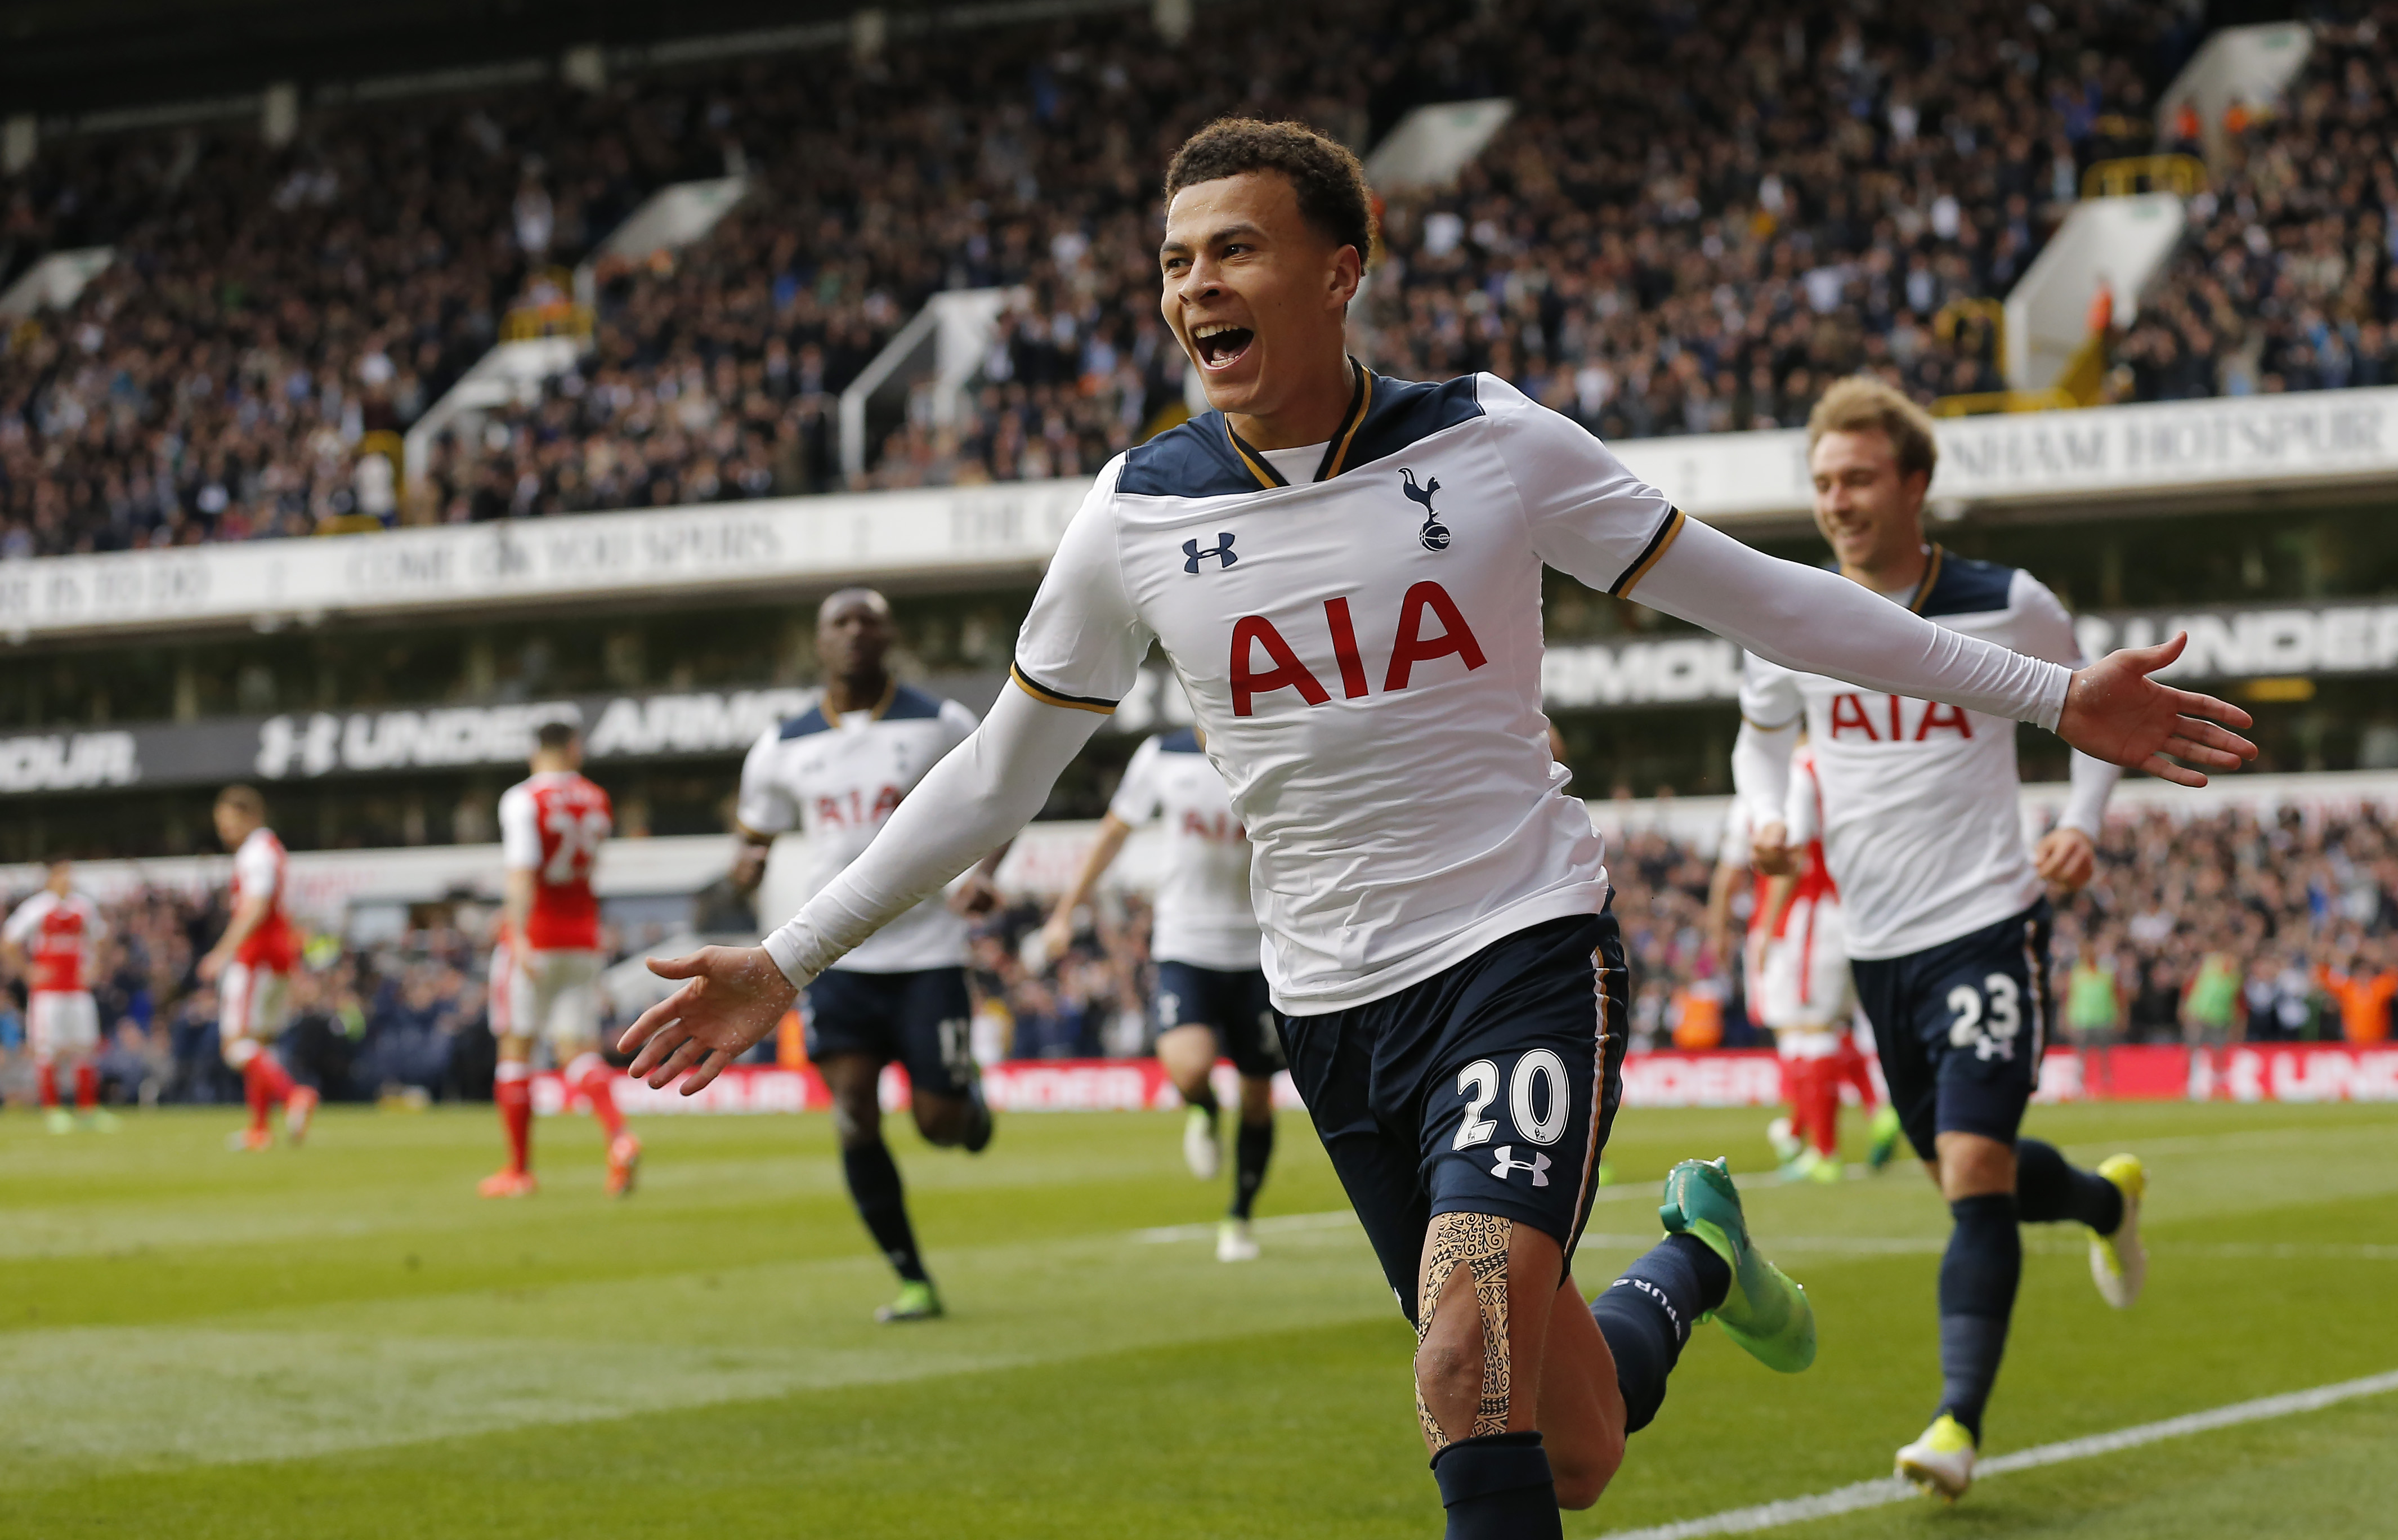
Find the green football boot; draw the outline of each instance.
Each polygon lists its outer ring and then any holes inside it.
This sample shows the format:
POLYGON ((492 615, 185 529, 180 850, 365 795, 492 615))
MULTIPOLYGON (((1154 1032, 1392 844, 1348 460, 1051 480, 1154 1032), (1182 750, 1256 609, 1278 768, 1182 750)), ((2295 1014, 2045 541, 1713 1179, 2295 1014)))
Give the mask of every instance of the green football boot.
POLYGON ((936 1319, 944 1316, 945 1310, 934 1287, 927 1281, 904 1281, 899 1294, 894 1304, 877 1308, 874 1318, 881 1324, 893 1324, 936 1319))
POLYGON ((1896 1109, 1886 1102, 1876 1113, 1870 1126, 1870 1141, 1867 1161, 1870 1169, 1879 1172, 1890 1163, 1902 1133, 1902 1123, 1896 1109))
POLYGON ((1726 1262, 1733 1277, 1725 1300, 1712 1315, 1737 1344, 1769 1368, 1786 1374, 1803 1371, 1812 1363, 1816 1350, 1815 1324, 1806 1291, 1757 1252, 1746 1229, 1740 1199, 1728 1170, 1727 1159, 1710 1161, 1686 1160, 1674 1167, 1666 1179, 1660 1218, 1668 1233, 1690 1235, 1704 1243, 1726 1262))

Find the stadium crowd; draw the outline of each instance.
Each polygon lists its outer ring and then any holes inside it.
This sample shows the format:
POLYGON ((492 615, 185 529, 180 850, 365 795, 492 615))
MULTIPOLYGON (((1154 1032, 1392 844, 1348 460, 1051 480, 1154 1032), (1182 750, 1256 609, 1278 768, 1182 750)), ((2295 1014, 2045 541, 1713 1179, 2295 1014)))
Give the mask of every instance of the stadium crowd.
MULTIPOLYGON (((866 485, 933 484, 1087 472, 1179 408, 1182 363, 1154 312, 1153 190, 1162 155, 1199 122, 1226 110, 1301 116, 1367 144, 1417 102, 1510 95, 1516 114, 1454 188, 1390 200, 1381 259, 1356 322, 1359 349, 1387 371, 1421 376, 1488 367, 1611 437, 1796 423, 1827 377, 1870 367, 1926 398, 1994 385, 1986 308, 2028 264, 2093 161, 2153 145, 2153 95, 2199 39, 2188 8, 2085 0, 2019 7, 1984 0, 1866 20, 1830 0, 1697 9, 1315 0, 1274 8, 1269 27, 1210 27, 1164 52, 1139 11, 909 39, 865 65, 829 51, 645 75, 594 95, 564 88, 310 112, 296 144, 270 150, 251 128, 150 132, 51 146, 0 189, 0 236, 15 269, 52 243, 109 238, 120 258, 69 310, 11 328, 0 351, 0 553, 25 554, 354 528, 407 517, 465 520, 842 487, 835 400, 897 328, 941 289, 1007 289, 998 334, 954 413, 920 391, 875 446, 866 485), (380 433, 405 428, 519 317, 580 326, 565 271, 655 186, 731 170, 750 183, 740 211, 675 258, 599 267, 589 353, 532 402, 441 439, 418 486, 392 488, 380 433)), ((2200 202, 2206 262, 2148 312, 2270 316, 2277 344, 2257 388, 2376 377, 2388 330, 2325 344, 2299 292, 2333 329, 2390 300, 2386 257, 2364 260, 2390 179, 2388 32, 2330 29, 2289 121, 2334 121, 2355 151, 2328 182, 2260 122, 2240 183, 2200 202)), ((2144 320, 2122 340, 2140 391, 2187 390, 2198 369, 2157 360, 2161 321, 2144 320)))
MULTIPOLYGON (((2113 351, 2131 397, 2158 399, 2398 384, 2398 7, 2381 4, 2355 23, 2320 25, 2306 66, 2279 114, 2237 113, 2230 128, 2230 174, 2189 201, 2191 235, 2113 351)), ((2183 149, 2194 151, 2201 128, 2193 114, 2168 128, 2183 149)))
MULTIPOLYGON (((2242 809, 2176 822, 2157 813, 2108 823, 2094 884, 2060 907, 2054 963, 2059 1018, 2073 1042, 2390 1040, 2398 992, 2398 814, 2368 807, 2259 817, 2242 809)), ((298 1072, 340 1100, 452 1098, 488 1096, 493 1053, 484 1002, 485 947, 466 929, 447 923, 360 946, 316 937, 294 984, 288 1051, 298 1072)), ((978 923, 973 948, 976 1054, 984 1060, 1139 1056, 1153 1034, 1147 905, 1134 897, 1101 906, 1062 958, 1038 957, 1025 944, 1047 914, 1042 903, 1018 901, 978 923)), ((103 1031, 102 1095, 115 1102, 238 1101, 239 1087, 219 1059, 215 993, 191 968, 225 920, 221 902, 153 887, 102 906, 110 927, 94 973, 103 1031)), ((1710 944, 1704 910, 1711 863, 1692 847, 1650 828, 1614 841, 1609 863, 1636 985, 1633 1047, 1753 1046, 1764 1040, 1747 1021, 1739 971, 1710 944)), ((0 978, 0 1094, 24 1096, 30 1069, 23 1053, 24 979, 0 978)))

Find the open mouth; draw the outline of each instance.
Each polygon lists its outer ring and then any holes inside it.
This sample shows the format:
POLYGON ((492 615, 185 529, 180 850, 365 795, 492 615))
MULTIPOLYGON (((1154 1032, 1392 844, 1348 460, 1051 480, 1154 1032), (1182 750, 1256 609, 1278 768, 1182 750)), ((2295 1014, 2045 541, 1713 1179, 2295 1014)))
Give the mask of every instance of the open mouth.
POLYGON ((1254 338, 1253 330, 1226 323, 1206 323, 1193 329, 1192 334, 1193 347, 1204 369, 1220 370, 1228 367, 1243 356, 1254 338))

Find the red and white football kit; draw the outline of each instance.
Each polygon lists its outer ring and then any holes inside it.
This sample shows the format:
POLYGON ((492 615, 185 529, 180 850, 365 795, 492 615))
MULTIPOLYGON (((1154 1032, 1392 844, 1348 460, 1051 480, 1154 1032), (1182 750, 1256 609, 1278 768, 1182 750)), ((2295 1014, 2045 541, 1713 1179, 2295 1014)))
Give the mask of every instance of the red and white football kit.
POLYGON ((613 827, 611 802, 605 790, 575 771, 538 772, 505 791, 498 804, 505 866, 511 871, 531 871, 535 889, 523 937, 505 939, 494 953, 491 989, 493 1034, 505 1037, 546 1037, 561 1054, 589 1046, 600 1029, 596 982, 602 965, 599 905, 591 885, 599 851, 613 827))
POLYGON ((506 871, 532 872, 534 893, 520 936, 504 920, 490 971, 489 1009, 492 1031, 507 1050, 495 1071, 494 1100, 507 1142, 510 1163, 479 1189, 488 1196, 516 1196, 532 1190, 529 1163, 532 1109, 529 1053, 532 1038, 546 1038, 570 1091, 583 1098, 609 1140, 609 1191, 619 1196, 630 1191, 640 1143, 628 1136, 613 1099, 613 1075, 598 1050, 600 1011, 597 984, 604 961, 593 873, 600 849, 613 830, 613 806, 605 790, 575 771, 539 771, 502 793, 498 808, 506 871))
POLYGON ((1760 1023, 1773 1030, 1785 1057, 1825 1057, 1833 1053, 1853 1013, 1853 997, 1839 895, 1825 859, 1821 835, 1820 796, 1812 749, 1802 748, 1793 756, 1789 815, 1785 820, 1792 846, 1805 850, 1804 861, 1778 913, 1770 913, 1760 893, 1759 917, 1766 925, 1758 983, 1760 1023))
POLYGON ((96 946, 107 928, 98 909, 87 896, 74 892, 62 898, 45 887, 20 905, 0 929, 0 937, 26 952, 31 972, 26 1012, 29 1045, 35 1067, 40 1105, 47 1109, 59 1106, 55 1063, 61 1058, 74 1061, 76 1106, 87 1111, 97 1105, 98 1077, 92 1060, 101 1043, 98 1006, 89 988, 96 946))
POLYGON ((290 977, 298 961, 298 937, 286 911, 288 859, 284 846, 273 831, 262 827, 249 832, 236 852, 229 897, 232 912, 262 894, 269 900, 265 915, 238 946, 219 978, 221 1046, 226 1063, 240 1071, 276 1039, 284 1026, 290 977))

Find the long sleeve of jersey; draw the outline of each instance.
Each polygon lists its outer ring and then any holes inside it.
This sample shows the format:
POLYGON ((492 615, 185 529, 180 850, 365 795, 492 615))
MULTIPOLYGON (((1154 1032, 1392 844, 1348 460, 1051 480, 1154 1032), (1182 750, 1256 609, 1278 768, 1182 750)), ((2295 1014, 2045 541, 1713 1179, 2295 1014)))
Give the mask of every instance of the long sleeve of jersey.
MULTIPOLYGON (((2068 612, 2047 587, 2026 574, 2017 576, 2027 633, 2025 652, 2074 669, 2087 665, 2068 612)), ((2070 759, 2070 793, 2058 825, 2076 829, 2095 839, 2102 826, 2107 804, 2123 772, 2121 767, 2075 750, 2070 759)))
POLYGON ((1796 716, 1772 728, 1761 726, 1745 715, 1731 754, 1735 798, 1745 816, 1745 826, 1752 832, 1782 819, 1790 787, 1790 760, 1799 732, 1799 719, 1796 716))
POLYGON ((1696 520, 1682 518, 1670 546, 1661 551, 1629 597, 1702 626, 1777 664, 1851 682, 1871 690, 1938 701, 2055 729, 2072 670, 1938 626, 1834 574, 1766 556, 1696 520))
POLYGON ((931 769, 893 813, 867 849, 763 943, 771 957, 795 985, 804 984, 893 919, 935 892, 1013 835, 1039 810, 1059 775, 1098 728, 1101 716, 1086 710, 1055 707, 1035 700, 1020 687, 1009 686, 975 733, 931 769))

